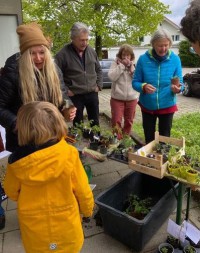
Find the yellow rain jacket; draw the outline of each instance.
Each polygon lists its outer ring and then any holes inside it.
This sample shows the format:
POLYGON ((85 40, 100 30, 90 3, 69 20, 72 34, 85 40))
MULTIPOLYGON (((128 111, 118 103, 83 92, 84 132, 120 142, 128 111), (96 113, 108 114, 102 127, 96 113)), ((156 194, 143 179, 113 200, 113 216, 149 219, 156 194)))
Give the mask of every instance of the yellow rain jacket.
POLYGON ((75 253, 79 252, 83 244, 84 239, 81 221, 80 213, 87 217, 92 215, 94 204, 94 200, 92 192, 88 183, 87 177, 79 157, 78 151, 72 146, 66 143, 64 139, 49 147, 37 151, 22 158, 11 164, 8 164, 4 185, 4 189, 9 198, 18 202, 18 215, 22 240, 27 253, 45 253, 49 252, 62 253, 75 253))

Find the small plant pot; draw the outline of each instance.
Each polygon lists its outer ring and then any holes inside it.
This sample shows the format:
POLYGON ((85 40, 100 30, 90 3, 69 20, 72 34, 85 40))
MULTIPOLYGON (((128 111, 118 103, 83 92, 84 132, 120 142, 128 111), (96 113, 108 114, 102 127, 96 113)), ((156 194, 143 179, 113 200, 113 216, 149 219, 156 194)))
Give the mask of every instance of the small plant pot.
POLYGON ((159 252, 160 253, 174 253, 174 249, 172 245, 168 243, 161 243, 158 248, 159 252))
POLYGON ((184 247, 183 252, 186 253, 197 253, 197 251, 193 246, 189 245, 188 245, 184 247))
POLYGON ((108 149, 107 148, 106 146, 102 145, 100 147, 100 153, 103 154, 107 154, 108 149))
POLYGON ((197 182, 198 176, 198 171, 194 170, 195 169, 191 169, 187 171, 186 174, 186 178, 187 182, 195 184, 197 182))
POLYGON ((179 167, 173 167, 173 165, 169 165, 168 168, 168 169, 170 173, 171 174, 178 177, 180 176, 180 172, 179 167))
POLYGON ((174 85, 176 85, 178 88, 180 86, 180 82, 179 77, 173 77, 171 80, 171 84, 174 85))
POLYGON ((86 164, 83 164, 83 166, 87 175, 88 179, 89 184, 92 178, 92 171, 90 165, 86 164))
POLYGON ((174 248, 175 249, 180 247, 180 243, 179 239, 176 238, 170 235, 168 235, 167 238, 167 243, 171 244, 174 248))
POLYGON ((83 129, 83 138, 88 139, 90 138, 90 129, 83 129))
POLYGON ((186 179, 187 172, 188 170, 188 166, 180 166, 180 177, 184 179, 186 179))
POLYGON ((97 149, 98 151, 98 143, 96 142, 90 142, 89 148, 96 151, 97 149))

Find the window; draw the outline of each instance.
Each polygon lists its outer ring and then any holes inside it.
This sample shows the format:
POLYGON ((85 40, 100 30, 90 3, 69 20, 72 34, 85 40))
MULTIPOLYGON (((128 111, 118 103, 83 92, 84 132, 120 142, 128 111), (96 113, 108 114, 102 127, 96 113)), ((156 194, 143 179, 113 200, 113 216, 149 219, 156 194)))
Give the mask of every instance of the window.
POLYGON ((178 35, 175 36, 175 41, 180 41, 180 36, 178 35))
POLYGON ((172 40, 175 41, 180 41, 180 35, 172 35, 172 40))

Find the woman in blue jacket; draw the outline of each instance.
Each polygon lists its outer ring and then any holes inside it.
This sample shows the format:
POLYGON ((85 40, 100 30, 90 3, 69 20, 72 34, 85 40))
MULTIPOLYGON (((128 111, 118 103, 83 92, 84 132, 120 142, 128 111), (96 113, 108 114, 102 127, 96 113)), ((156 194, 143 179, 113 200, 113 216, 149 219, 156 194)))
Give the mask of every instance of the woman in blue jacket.
POLYGON ((178 110, 176 103, 176 94, 182 91, 183 88, 182 83, 182 70, 180 58, 170 50, 172 43, 171 35, 165 29, 158 29, 152 36, 151 41, 152 49, 150 49, 144 54, 139 57, 137 64, 132 84, 134 89, 140 92, 139 103, 142 112, 143 126, 146 144, 154 140, 154 134, 156 130, 156 122, 158 118, 158 126, 159 134, 165 136, 170 136, 170 134, 174 112, 178 110), (173 85, 175 77, 179 81, 173 85))

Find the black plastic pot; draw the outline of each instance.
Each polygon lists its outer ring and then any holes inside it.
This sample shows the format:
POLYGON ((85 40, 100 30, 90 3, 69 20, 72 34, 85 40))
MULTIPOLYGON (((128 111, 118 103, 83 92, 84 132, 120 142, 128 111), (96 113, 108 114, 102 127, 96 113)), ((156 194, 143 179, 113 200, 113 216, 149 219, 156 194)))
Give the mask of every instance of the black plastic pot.
MULTIPOLYGON (((103 222, 104 231, 113 237, 136 251, 141 251, 145 245, 168 217, 175 208, 176 206, 176 200, 169 179, 165 178, 161 179, 156 178, 137 172, 132 172, 120 180, 108 189, 97 196, 96 203, 99 207, 100 214, 103 222), (145 216, 143 220, 139 220, 124 213, 124 203, 130 193, 136 194, 139 198, 143 199, 150 196, 156 204, 152 207, 151 211, 145 216)), ((172 181, 176 190, 178 185, 176 182, 172 181)))
POLYGON ((93 150, 98 150, 98 143, 96 142, 90 142, 90 144, 89 148, 93 150))
POLYGON ((107 154, 108 148, 106 146, 102 145, 100 145, 100 153, 103 154, 107 154))

